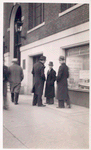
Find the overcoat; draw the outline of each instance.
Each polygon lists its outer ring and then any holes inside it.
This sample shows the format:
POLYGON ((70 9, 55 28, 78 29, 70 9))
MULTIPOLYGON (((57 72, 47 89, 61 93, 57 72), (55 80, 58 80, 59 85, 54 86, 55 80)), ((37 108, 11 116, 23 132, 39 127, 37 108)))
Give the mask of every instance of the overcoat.
POLYGON ((69 71, 67 66, 64 62, 59 68, 57 78, 57 99, 60 100, 67 100, 69 98, 68 93, 68 88, 67 79, 69 76, 69 71))
POLYGON ((6 96, 7 94, 7 84, 9 72, 8 71, 8 67, 4 65, 3 68, 3 95, 6 96))
POLYGON ((54 83, 56 79, 56 73, 52 68, 51 70, 47 72, 47 77, 45 91, 45 97, 47 97, 49 99, 55 97, 55 92, 54 83))
POLYGON ((34 79, 33 87, 32 92, 40 96, 42 96, 43 92, 43 90, 45 78, 44 70, 45 68, 44 64, 40 62, 38 62, 34 64, 32 72, 34 79))
POLYGON ((19 93, 20 92, 21 82, 22 81, 24 77, 23 73, 23 69, 17 64, 14 64, 10 66, 9 69, 9 75, 10 89, 11 93, 15 93, 13 92, 19 93))

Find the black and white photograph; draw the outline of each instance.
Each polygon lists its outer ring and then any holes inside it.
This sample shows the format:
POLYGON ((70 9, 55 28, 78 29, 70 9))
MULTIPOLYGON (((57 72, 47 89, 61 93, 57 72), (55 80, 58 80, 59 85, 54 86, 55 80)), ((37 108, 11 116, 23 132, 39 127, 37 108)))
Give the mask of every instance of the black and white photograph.
POLYGON ((2 71, 1 92, 2 94, 0 107, 2 107, 1 127, 2 141, 1 148, 4 149, 90 149, 90 116, 90 47, 90 15, 91 7, 90 0, 78 0, 42 1, 16 1, 14 0, 10 1, 2 1, 2 26, 0 30, 2 33, 1 49, 2 53, 1 57, 2 61, 2 71))

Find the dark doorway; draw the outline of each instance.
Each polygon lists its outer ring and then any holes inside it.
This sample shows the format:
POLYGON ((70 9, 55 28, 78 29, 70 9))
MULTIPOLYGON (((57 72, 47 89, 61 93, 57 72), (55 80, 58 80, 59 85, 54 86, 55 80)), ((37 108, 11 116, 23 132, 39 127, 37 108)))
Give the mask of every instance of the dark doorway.
POLYGON ((44 55, 42 54, 34 56, 33 57, 33 65, 37 62, 38 62, 40 57, 44 55))
MULTIPOLYGON (((18 62, 20 66, 21 58, 20 48, 21 44, 21 32, 16 30, 16 27, 14 26, 14 58, 18 58, 18 62)), ((17 21, 17 20, 21 21, 22 11, 20 5, 19 8, 18 8, 16 13, 14 25, 15 25, 17 21)))

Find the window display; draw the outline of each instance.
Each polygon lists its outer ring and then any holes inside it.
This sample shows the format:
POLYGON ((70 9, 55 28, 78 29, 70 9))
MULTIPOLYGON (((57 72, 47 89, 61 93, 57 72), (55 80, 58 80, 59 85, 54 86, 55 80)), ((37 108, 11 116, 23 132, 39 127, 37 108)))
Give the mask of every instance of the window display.
POLYGON ((69 89, 85 91, 89 91, 89 60, 88 45, 85 45, 87 46, 72 48, 67 50, 66 53, 66 63, 69 68, 69 74, 68 83, 68 87, 69 89))

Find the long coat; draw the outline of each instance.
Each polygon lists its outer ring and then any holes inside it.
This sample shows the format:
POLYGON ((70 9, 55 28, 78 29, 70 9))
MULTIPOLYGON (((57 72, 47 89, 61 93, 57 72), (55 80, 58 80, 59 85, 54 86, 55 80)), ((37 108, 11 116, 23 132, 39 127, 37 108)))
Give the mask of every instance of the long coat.
POLYGON ((9 69, 9 75, 10 89, 11 93, 15 93, 13 92, 19 93, 20 92, 21 82, 22 81, 24 77, 23 73, 23 69, 17 64, 14 64, 10 66, 9 69))
POLYGON ((47 97, 49 99, 55 97, 55 92, 54 83, 56 79, 56 73, 52 68, 51 70, 47 72, 47 77, 45 91, 45 97, 47 97))
POLYGON ((7 94, 7 83, 9 74, 8 69, 8 67, 4 65, 3 68, 3 95, 6 96, 7 94))
POLYGON ((44 83, 45 79, 44 68, 45 70, 44 64, 40 62, 38 62, 34 64, 32 72, 34 79, 34 83, 33 87, 32 92, 40 96, 42 96, 43 92, 44 83))
POLYGON ((57 99, 60 100, 67 100, 69 98, 68 93, 68 89, 67 78, 69 77, 69 73, 68 68, 64 62, 59 68, 58 72, 57 81, 57 99))

